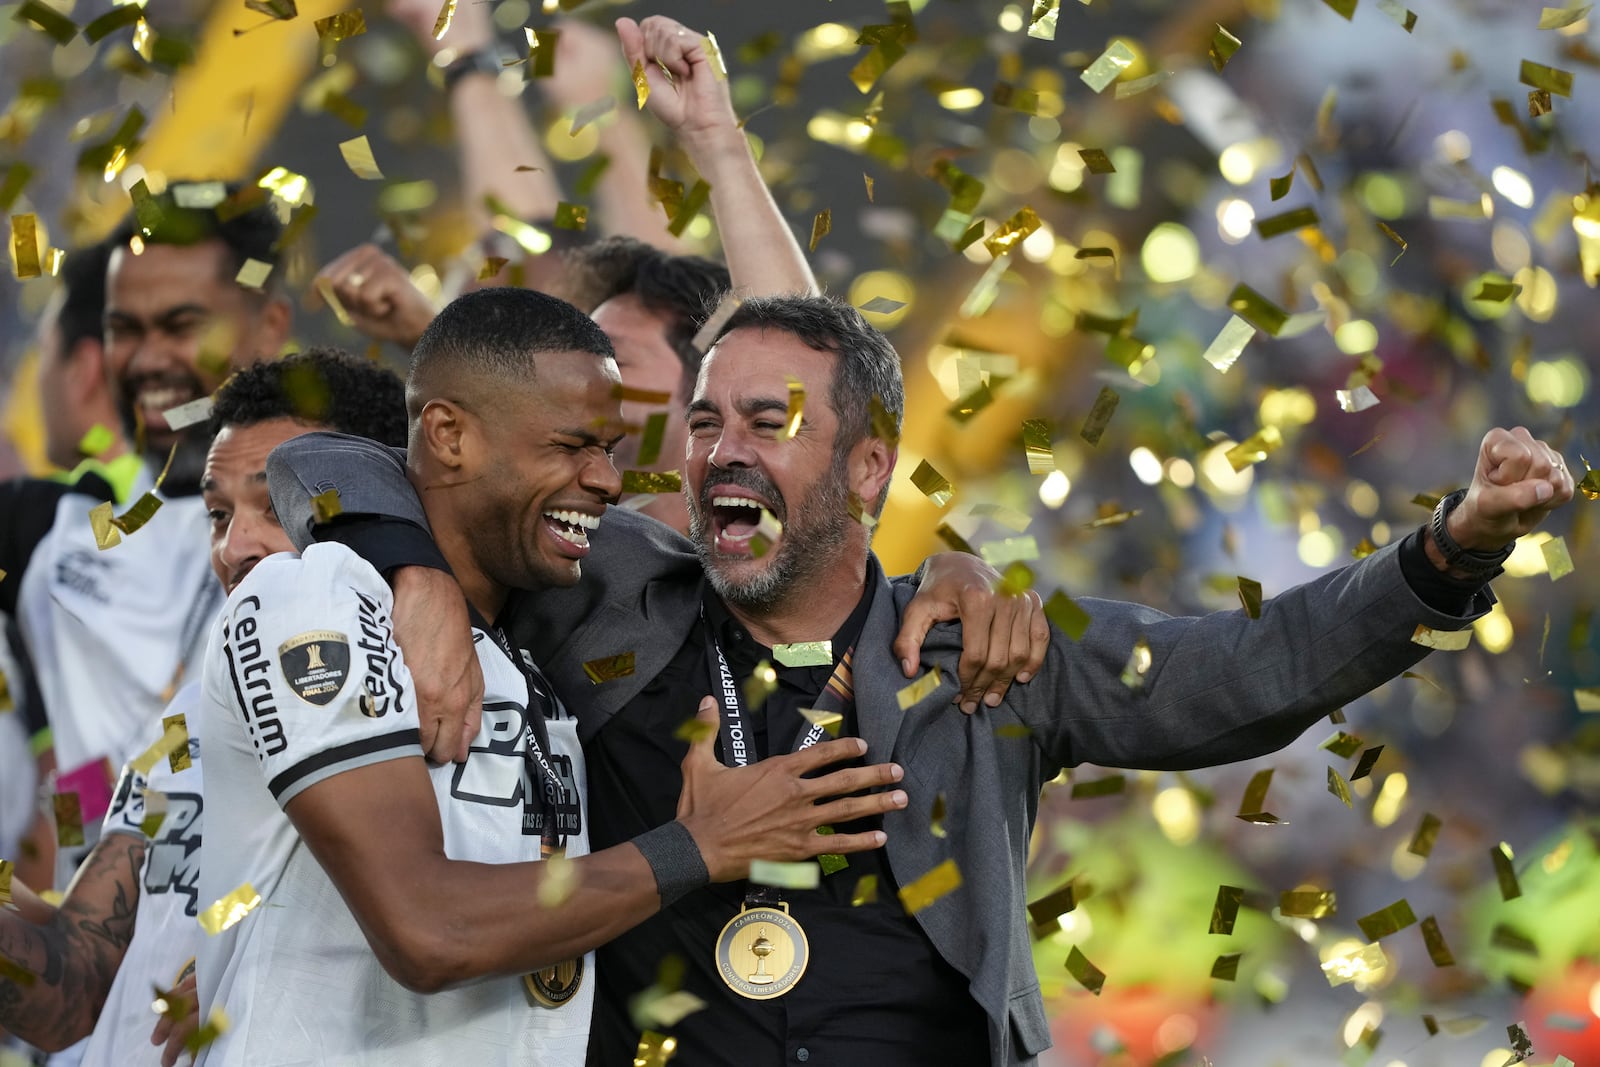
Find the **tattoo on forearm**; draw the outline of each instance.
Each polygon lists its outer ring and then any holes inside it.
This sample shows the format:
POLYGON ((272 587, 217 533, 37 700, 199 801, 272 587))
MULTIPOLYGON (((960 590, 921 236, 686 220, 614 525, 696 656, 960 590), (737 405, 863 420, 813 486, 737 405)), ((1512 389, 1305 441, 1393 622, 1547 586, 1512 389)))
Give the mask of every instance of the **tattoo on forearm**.
POLYGON ((140 874, 145 853, 145 841, 120 833, 109 837, 93 850, 58 910, 47 924, 31 924, 12 913, 0 912, 0 956, 33 978, 20 980, 7 968, 0 968, 0 1027, 37 1046, 61 1048, 86 1036, 97 1018, 134 933, 140 874))

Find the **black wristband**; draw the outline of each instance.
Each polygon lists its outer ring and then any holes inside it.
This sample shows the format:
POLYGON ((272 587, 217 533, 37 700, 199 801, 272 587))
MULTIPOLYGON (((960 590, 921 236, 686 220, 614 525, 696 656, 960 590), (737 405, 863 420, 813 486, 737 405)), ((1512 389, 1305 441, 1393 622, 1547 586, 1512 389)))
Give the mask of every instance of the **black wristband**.
POLYGON ((493 45, 462 54, 443 69, 443 83, 447 94, 466 76, 477 73, 484 74, 496 79, 504 69, 497 52, 493 45))
POLYGON ((663 910, 688 893, 709 884, 710 876, 697 845, 689 831, 681 822, 673 821, 634 838, 633 842, 649 863, 656 882, 663 910))
POLYGON ((1466 498, 1467 490, 1459 489, 1442 498, 1434 510, 1429 530, 1433 539, 1450 568, 1466 579, 1484 582, 1499 574, 1504 563, 1514 550, 1514 544, 1509 544, 1494 552, 1482 552, 1464 549, 1450 536, 1447 526, 1448 515, 1466 498))

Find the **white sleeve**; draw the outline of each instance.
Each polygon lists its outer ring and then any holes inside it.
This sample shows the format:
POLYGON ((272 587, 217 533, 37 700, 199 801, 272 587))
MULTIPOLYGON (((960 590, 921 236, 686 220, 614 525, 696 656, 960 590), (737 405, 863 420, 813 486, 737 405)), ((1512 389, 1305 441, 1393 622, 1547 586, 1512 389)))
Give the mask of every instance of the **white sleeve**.
POLYGON ((282 807, 308 787, 344 771, 407 756, 422 757, 411 680, 391 631, 392 592, 373 568, 341 544, 313 545, 302 558, 279 554, 262 561, 228 599, 221 622, 220 652, 230 689, 226 703, 245 728, 276 801, 282 807))

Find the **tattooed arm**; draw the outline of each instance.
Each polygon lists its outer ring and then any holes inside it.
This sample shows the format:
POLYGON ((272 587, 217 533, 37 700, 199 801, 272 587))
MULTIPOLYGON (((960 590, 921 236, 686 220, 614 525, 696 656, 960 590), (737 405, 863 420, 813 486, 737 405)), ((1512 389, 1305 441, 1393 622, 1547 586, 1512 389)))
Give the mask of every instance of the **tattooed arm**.
POLYGON ((42 923, 30 923, 17 912, 0 910, 0 1028, 48 1052, 63 1049, 87 1036, 93 1028, 132 937, 146 844, 144 838, 115 832, 104 837, 90 853, 54 914, 42 923))

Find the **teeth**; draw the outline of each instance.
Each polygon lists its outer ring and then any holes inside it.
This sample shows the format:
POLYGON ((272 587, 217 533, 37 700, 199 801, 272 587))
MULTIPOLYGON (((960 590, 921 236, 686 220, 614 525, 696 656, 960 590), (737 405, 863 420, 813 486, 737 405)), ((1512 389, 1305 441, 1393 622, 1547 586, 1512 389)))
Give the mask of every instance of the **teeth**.
POLYGON ((759 510, 763 506, 757 501, 747 497, 717 496, 712 499, 713 506, 722 507, 739 507, 759 510))
POLYGON ((597 529, 600 524, 600 516, 576 511, 560 510, 548 510, 543 513, 556 521, 588 531, 597 529))

